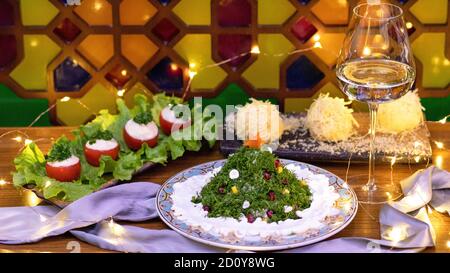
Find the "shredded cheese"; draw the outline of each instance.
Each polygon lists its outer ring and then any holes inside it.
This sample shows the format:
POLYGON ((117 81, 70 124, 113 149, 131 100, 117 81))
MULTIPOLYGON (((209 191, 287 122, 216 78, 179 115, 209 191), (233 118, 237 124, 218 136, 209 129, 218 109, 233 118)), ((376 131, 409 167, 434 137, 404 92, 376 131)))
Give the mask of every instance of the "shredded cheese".
POLYGON ((346 140, 355 133, 354 127, 359 125, 352 115, 353 110, 346 106, 351 102, 345 102, 345 100, 340 98, 333 98, 326 94, 321 94, 311 105, 307 113, 305 124, 313 138, 320 141, 332 141, 334 142, 346 140))
POLYGON ((416 128, 422 123, 424 119, 420 100, 417 90, 413 92, 409 92, 402 97, 394 101, 380 105, 378 112, 378 121, 377 126, 380 132, 397 134, 406 131, 410 131, 416 128))
POLYGON ((251 99, 251 102, 242 107, 239 107, 235 117, 235 128, 237 137, 241 140, 255 140, 259 139, 264 143, 270 143, 279 139, 284 131, 284 125, 277 105, 274 105, 268 102, 259 101, 255 99, 251 99))

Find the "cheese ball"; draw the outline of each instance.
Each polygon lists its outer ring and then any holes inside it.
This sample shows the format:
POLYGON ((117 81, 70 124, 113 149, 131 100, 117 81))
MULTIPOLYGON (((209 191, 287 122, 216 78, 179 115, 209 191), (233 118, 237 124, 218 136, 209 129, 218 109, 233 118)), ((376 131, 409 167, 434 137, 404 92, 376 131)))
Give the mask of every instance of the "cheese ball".
POLYGON ((268 102, 259 101, 255 99, 251 99, 251 103, 249 103, 244 106, 239 108, 236 114, 235 127, 237 137, 242 140, 254 140, 259 139, 264 143, 270 143, 279 139, 283 133, 284 127, 282 119, 277 105, 274 105, 268 102))
POLYGON ((346 140, 355 133, 354 127, 358 125, 352 114, 353 110, 346 106, 351 102, 345 102, 345 100, 341 98, 335 98, 331 97, 327 94, 321 94, 311 105, 307 112, 305 125, 314 139, 321 141, 330 141, 334 142, 346 140))
POLYGON ((423 110, 417 91, 409 92, 402 97, 394 101, 380 105, 378 111, 378 117, 377 128, 380 132, 396 134, 401 132, 410 131, 418 127, 423 122, 424 118, 422 110, 423 110))

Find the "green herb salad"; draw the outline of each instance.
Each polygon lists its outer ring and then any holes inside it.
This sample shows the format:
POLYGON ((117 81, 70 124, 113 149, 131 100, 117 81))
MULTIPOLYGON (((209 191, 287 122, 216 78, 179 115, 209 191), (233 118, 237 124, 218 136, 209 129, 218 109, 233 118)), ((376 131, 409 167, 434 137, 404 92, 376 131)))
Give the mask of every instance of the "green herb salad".
POLYGON ((258 149, 243 147, 237 152, 230 156, 218 174, 213 177, 209 183, 205 185, 198 195, 193 197, 192 202, 203 205, 203 209, 208 212, 208 217, 231 217, 239 220, 243 214, 246 218, 251 224, 257 217, 261 217, 269 222, 276 222, 288 219, 299 219, 295 212, 310 207, 312 200, 312 194, 305 180, 298 179, 293 172, 284 167, 279 159, 269 151, 262 151, 258 149))
MULTIPOLYGON (((55 198, 65 201, 74 201, 98 189, 107 182, 113 179, 122 181, 131 180, 133 174, 148 162, 164 164, 170 159, 174 160, 182 156, 185 151, 197 151, 201 149, 203 141, 201 137, 194 135, 200 133, 196 128, 201 128, 207 122, 213 121, 211 117, 204 117, 194 120, 190 127, 180 129, 180 134, 192 136, 181 140, 165 133, 160 130, 159 117, 162 109, 174 104, 184 104, 180 98, 157 94, 150 99, 140 94, 134 96, 135 106, 131 108, 127 107, 123 99, 117 99, 118 114, 112 114, 105 110, 101 110, 94 120, 73 131, 70 139, 62 135, 53 145, 48 155, 44 154, 35 143, 28 144, 14 160, 16 170, 13 174, 13 182, 15 186, 20 187, 27 185, 33 185, 48 199, 55 198), (138 126, 151 122, 156 129, 157 137, 156 144, 151 147, 144 142, 138 149, 130 149, 124 138, 124 127, 130 120, 135 121, 138 126), (86 148, 92 148, 96 143, 111 144, 116 145, 115 156, 111 156, 106 153, 100 155, 91 151, 91 156, 97 156, 98 167, 90 161, 86 153, 86 148), (76 179, 63 182, 50 175, 50 171, 59 168, 65 168, 61 162, 70 162, 75 163, 71 173, 76 175, 76 179)), ((191 111, 192 116, 197 111, 202 111, 200 106, 196 105, 191 111)), ((210 148, 214 145, 215 139, 208 138, 210 148)), ((114 149, 109 152, 113 153, 114 149)))

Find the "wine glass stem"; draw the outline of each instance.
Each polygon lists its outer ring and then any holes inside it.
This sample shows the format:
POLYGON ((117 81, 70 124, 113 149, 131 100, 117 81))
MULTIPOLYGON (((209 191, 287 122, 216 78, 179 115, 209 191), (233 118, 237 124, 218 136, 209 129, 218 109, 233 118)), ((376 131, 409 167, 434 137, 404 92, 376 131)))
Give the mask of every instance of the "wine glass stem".
POLYGON ((368 182, 365 187, 365 190, 370 191, 376 191, 375 176, 374 178, 375 172, 375 155, 376 151, 375 146, 376 128, 377 124, 377 120, 378 104, 376 103, 371 102, 369 103, 370 123, 370 136, 369 159, 369 167, 368 182))

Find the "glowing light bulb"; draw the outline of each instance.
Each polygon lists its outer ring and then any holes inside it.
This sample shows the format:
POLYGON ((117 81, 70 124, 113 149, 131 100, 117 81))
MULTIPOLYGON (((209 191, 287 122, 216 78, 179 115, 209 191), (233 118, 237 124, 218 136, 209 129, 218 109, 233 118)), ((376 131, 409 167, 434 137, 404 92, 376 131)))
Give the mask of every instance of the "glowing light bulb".
POLYGON ((321 42, 318 41, 314 43, 314 48, 322 48, 322 46, 321 42))
POLYGON ((3 186, 7 184, 7 183, 4 179, 0 179, 0 186, 3 186))
POLYGON ((125 70, 125 69, 121 71, 121 75, 125 77, 125 75, 126 77, 128 73, 127 70, 125 70))
POLYGON ((440 122, 438 123, 445 124, 447 121, 448 116, 445 117, 437 122, 440 122))
POLYGON ((408 29, 412 29, 413 28, 413 24, 410 22, 406 22, 406 28, 408 29))
POLYGON ((251 49, 251 53, 254 54, 259 54, 261 53, 260 49, 258 45, 254 45, 251 49))
POLYGON ((124 234, 125 233, 125 229, 122 226, 115 223, 112 218, 111 219, 108 224, 109 228, 111 229, 111 233, 117 236, 120 236, 124 234))
POLYGON ((446 243, 447 248, 450 248, 450 241, 449 239, 446 243))
POLYGON ((174 72, 176 72, 178 69, 178 65, 174 63, 173 62, 170 66, 170 69, 174 72))
POLYGON ((197 64, 196 66, 196 63, 189 63, 189 68, 192 69, 196 68, 197 64))
POLYGON ((439 57, 433 57, 432 59, 432 63, 435 65, 439 65, 440 59, 439 57))
POLYGON ((68 102, 70 99, 70 97, 66 96, 64 97, 59 101, 64 102, 68 102))
POLYGON ((418 163, 420 161, 421 157, 419 156, 415 156, 417 157, 414 157, 415 162, 418 163))
POLYGON ((112 217, 108 223, 108 225, 111 229, 113 227, 115 223, 114 222, 112 217))
POLYGON ((444 148, 444 144, 443 143, 438 141, 434 141, 435 144, 438 149, 443 149, 444 148))
POLYGON ((437 167, 442 169, 443 165, 443 157, 441 155, 437 155, 439 156, 436 156, 435 161, 434 159, 435 164, 437 167))
POLYGON ((393 166, 396 162, 397 158, 395 156, 391 158, 391 166, 393 166))
POLYGON ((126 91, 124 90, 126 89, 119 89, 117 92, 117 96, 122 97, 123 97, 126 91))
POLYGON ((94 4, 94 10, 98 11, 102 9, 103 8, 103 4, 100 2, 96 1, 94 4))
POLYGON ((33 47, 37 47, 38 45, 38 41, 34 39, 32 41, 31 39, 30 46, 33 47))
POLYGON ((363 51, 363 55, 368 56, 372 53, 370 48, 368 47, 364 47, 363 51))
POLYGON ((313 37, 313 41, 316 42, 318 42, 320 40, 321 36, 319 34, 315 34, 313 37))
POLYGON ((450 66, 450 60, 446 59, 443 61, 444 66, 450 66))
POLYGON ((392 241, 395 243, 400 242, 398 241, 404 240, 407 236, 407 234, 405 228, 401 227, 397 227, 393 226, 387 233, 387 239, 392 241))
POLYGON ((20 143, 21 141, 22 143, 22 137, 20 136, 18 136, 11 139, 13 140, 20 143))
POLYGON ((195 71, 189 70, 188 73, 190 79, 193 79, 197 74, 197 72, 195 71))
POLYGON ((30 145, 33 141, 29 139, 26 139, 24 143, 26 146, 30 145))

